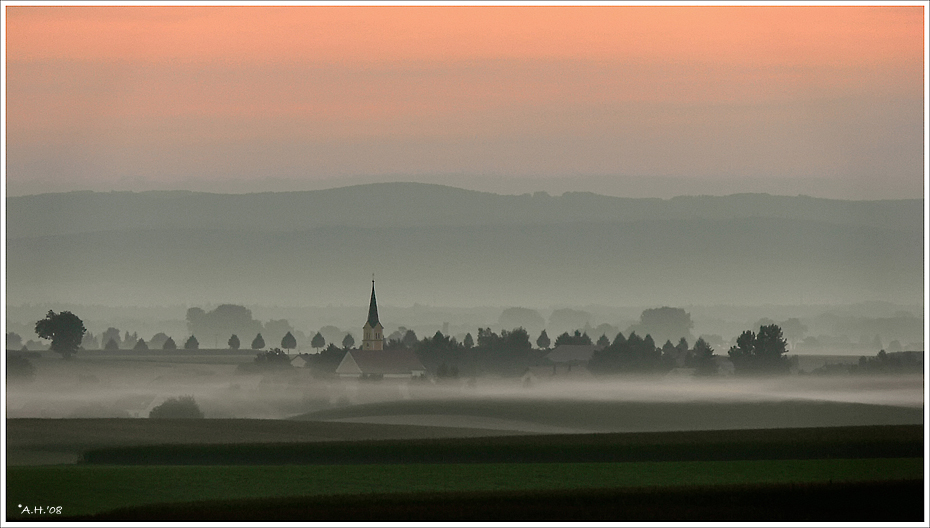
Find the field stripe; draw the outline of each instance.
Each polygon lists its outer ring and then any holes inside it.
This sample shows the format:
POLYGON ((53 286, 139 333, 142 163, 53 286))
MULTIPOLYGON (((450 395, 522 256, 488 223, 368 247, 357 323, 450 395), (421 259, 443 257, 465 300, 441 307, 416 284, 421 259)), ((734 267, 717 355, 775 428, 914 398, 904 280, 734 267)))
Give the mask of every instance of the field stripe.
POLYGON ((69 516, 91 514, 123 507, 175 502, 353 494, 388 493, 403 490, 410 493, 439 492, 663 487, 668 486, 708 486, 738 484, 836 482, 914 479, 923 478, 923 460, 919 458, 881 459, 775 460, 700 462, 658 462, 571 464, 459 464, 261 466, 77 466, 13 467, 7 469, 7 512, 15 512, 17 504, 62 506, 63 513, 69 516))

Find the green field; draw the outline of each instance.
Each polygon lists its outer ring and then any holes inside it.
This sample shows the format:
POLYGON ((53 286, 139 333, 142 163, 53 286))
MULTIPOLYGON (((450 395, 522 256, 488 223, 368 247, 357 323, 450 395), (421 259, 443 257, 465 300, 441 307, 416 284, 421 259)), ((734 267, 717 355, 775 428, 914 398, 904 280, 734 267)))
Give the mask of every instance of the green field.
POLYGON ((921 458, 894 458, 889 459, 767 460, 697 462, 659 462, 544 464, 433 464, 266 466, 101 466, 87 465, 7 468, 7 508, 12 514, 19 504, 61 506, 64 515, 71 516, 99 513, 118 508, 150 504, 198 501, 380 493, 402 490, 406 493, 437 492, 548 490, 661 487, 667 486, 829 482, 920 479, 924 472, 921 458))

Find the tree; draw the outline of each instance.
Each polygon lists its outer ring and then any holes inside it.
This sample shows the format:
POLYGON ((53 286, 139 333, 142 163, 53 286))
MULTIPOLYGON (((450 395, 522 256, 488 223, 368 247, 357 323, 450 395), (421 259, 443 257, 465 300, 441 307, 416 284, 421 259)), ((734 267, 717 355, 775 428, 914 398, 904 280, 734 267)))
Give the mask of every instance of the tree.
POLYGON ((159 332, 154 335, 148 342, 150 349, 162 349, 165 343, 169 338, 169 336, 163 332, 159 332))
POLYGON ((794 345, 800 340, 802 339, 808 330, 808 327, 801 322, 798 318, 791 318, 780 324, 783 331, 785 338, 794 345))
POLYGON ((101 334, 100 340, 101 346, 102 344, 106 350, 106 345, 112 340, 116 343, 117 349, 119 348, 120 338, 120 331, 116 328, 110 327, 101 334))
POLYGON ((238 350, 240 347, 240 341, 237 335, 236 334, 232 334, 228 341, 228 346, 233 350, 238 350))
POLYGON ((544 328, 536 341, 538 348, 543 349, 548 349, 551 343, 551 341, 547 334, 544 328))
POLYGON ((95 336, 92 333, 88 332, 83 337, 81 345, 81 349, 86 350, 96 350, 100 348, 100 344, 95 336))
POLYGON ((204 418, 204 414, 200 409, 192 396, 182 396, 178 398, 168 398, 166 401, 152 409, 148 418, 161 419, 200 419, 204 418))
POLYGON ((419 340, 415 332, 411 329, 406 331, 403 336, 402 341, 403 345, 407 348, 412 348, 416 346, 419 340))
POLYGON ((603 348, 609 346, 610 342, 609 337, 608 339, 606 335, 602 334, 602 336, 597 340, 596 345, 599 347, 603 348))
POLYGON ((693 325, 690 314, 683 309, 664 306, 665 307, 644 310, 641 315, 639 324, 633 326, 628 330, 634 331, 641 335, 652 335, 661 342, 667 339, 676 339, 685 337, 690 339, 694 337, 689 333, 693 325))
POLYGON ((163 350, 176 350, 177 346, 173 338, 169 337, 165 341, 162 347, 163 350))
POLYGON ((591 345, 592 343, 590 338, 586 333, 582 334, 580 330, 575 330, 573 335, 571 335, 567 332, 565 332, 556 338, 555 346, 568 345, 591 345))
POLYGON ((718 366, 714 356, 714 350, 710 346, 703 338, 699 338, 694 345, 694 353, 695 375, 700 376, 715 376, 718 372, 718 366))
POLYGON ((289 330, 284 336, 281 341, 281 347, 285 349, 289 352, 290 349, 296 348, 297 345, 296 340, 292 333, 289 330))
POLYGON ((265 348, 265 343, 262 337, 261 333, 258 333, 251 343, 251 348, 254 350, 259 350, 265 348))
POLYGON ((354 338, 351 333, 347 333, 342 342, 343 348, 346 349, 352 348, 354 346, 355 342, 354 338))
POLYGON ((69 359, 80 347, 86 329, 81 319, 69 311, 63 311, 57 314, 50 309, 45 318, 35 322, 35 332, 40 338, 51 339, 51 350, 62 354, 64 359, 69 359))
POLYGON ((782 330, 778 325, 773 324, 760 327, 758 334, 745 330, 737 339, 737 344, 731 347, 728 353, 733 364, 735 372, 741 374, 769 374, 788 373, 790 366, 789 360, 785 355, 787 351, 787 342, 782 336, 782 330))
POLYGON ((140 338, 136 343, 133 348, 133 350, 138 351, 145 351, 149 349, 148 345, 145 343, 144 339, 140 338))
POLYGON ((18 350, 22 348, 23 344, 22 337, 17 334, 13 332, 8 332, 6 335, 6 348, 8 351, 13 350, 18 350))
POLYGON ((322 348, 326 345, 326 341, 320 332, 317 332, 314 336, 311 341, 311 347, 318 349, 322 348))
POLYGON ((470 349, 475 346, 474 345, 474 341, 471 334, 469 333, 468 332, 463 340, 463 346, 466 350, 470 349))
POLYGON ((197 350, 199 347, 199 343, 195 336, 191 335, 185 343, 184 345, 184 349, 189 350, 197 350))

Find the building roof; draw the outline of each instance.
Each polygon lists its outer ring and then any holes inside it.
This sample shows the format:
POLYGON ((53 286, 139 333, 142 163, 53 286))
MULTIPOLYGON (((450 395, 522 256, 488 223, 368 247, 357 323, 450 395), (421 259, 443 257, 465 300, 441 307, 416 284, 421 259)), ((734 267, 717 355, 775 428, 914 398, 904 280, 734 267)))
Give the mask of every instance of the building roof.
POLYGON ((596 345, 559 345, 546 355, 546 358, 555 363, 562 363, 576 361, 580 361, 585 362, 589 361, 594 351, 600 348, 596 345))
POLYGON ((372 280, 372 290, 371 295, 369 312, 367 322, 368 325, 373 328, 379 324, 379 320, 376 300, 375 291, 375 287, 374 280, 372 280))
POLYGON ((414 352, 407 349, 375 350, 367 350, 355 349, 347 352, 342 361, 335 371, 339 374, 410 374, 415 371, 422 371, 426 370, 414 352))

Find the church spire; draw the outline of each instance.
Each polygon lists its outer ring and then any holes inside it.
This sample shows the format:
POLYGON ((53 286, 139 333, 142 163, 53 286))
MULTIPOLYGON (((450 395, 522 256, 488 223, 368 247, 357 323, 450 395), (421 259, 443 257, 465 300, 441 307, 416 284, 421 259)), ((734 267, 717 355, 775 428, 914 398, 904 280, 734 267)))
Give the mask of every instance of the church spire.
POLYGON ((377 307, 375 292, 375 282, 373 277, 372 282, 372 290, 371 295, 369 312, 367 321, 369 325, 373 328, 379 324, 378 312, 377 307))
POLYGON ((368 318, 363 328, 363 337, 362 348, 365 350, 383 350, 383 326, 379 321, 376 298, 375 293, 374 276, 372 278, 372 288, 368 318))

